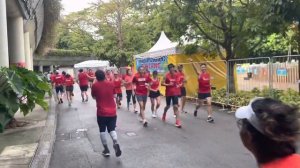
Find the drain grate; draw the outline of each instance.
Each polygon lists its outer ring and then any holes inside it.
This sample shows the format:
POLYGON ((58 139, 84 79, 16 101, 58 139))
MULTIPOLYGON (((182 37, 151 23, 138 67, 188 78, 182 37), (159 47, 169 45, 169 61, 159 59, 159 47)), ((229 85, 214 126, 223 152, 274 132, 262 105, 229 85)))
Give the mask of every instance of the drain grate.
POLYGON ((70 133, 63 133, 56 136, 56 140, 59 141, 64 141, 73 140, 85 138, 87 137, 87 129, 77 129, 77 130, 69 132, 70 133))

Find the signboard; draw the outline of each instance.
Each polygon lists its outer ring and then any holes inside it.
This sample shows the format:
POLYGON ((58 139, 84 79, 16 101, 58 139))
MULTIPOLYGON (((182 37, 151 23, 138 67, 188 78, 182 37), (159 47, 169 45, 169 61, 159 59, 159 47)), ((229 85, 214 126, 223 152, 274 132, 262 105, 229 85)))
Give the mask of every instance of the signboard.
POLYGON ((168 60, 168 56, 161 56, 163 57, 147 58, 140 58, 136 59, 136 66, 137 68, 141 66, 145 66, 151 73, 155 70, 159 72, 157 73, 165 73, 167 70, 168 60))
POLYGON ((278 68, 276 71, 277 76, 287 76, 287 69, 285 68, 278 68))

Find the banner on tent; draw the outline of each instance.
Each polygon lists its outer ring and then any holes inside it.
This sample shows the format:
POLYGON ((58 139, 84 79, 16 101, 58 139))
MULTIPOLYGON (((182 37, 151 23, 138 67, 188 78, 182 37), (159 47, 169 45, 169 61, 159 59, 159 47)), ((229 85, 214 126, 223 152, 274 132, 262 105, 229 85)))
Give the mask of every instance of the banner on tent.
POLYGON ((147 58, 142 58, 136 59, 136 66, 137 68, 141 66, 145 66, 150 72, 153 72, 155 70, 159 72, 157 73, 165 73, 167 69, 168 61, 168 56, 161 56, 163 57, 147 58))

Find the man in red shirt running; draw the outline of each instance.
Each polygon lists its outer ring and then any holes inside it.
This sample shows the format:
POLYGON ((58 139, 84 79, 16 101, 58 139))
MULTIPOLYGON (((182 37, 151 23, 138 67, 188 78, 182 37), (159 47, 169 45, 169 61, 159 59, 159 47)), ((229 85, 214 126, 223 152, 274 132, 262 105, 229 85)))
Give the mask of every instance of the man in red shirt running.
POLYGON ((87 102, 88 100, 88 95, 87 93, 89 80, 88 82, 88 76, 84 71, 83 73, 83 69, 80 69, 79 71, 78 78, 80 89, 81 90, 82 102, 87 102))
POLYGON ((145 117, 145 109, 147 100, 148 88, 148 87, 151 82, 151 78, 147 75, 145 74, 145 70, 142 66, 138 68, 138 73, 136 74, 135 75, 132 82, 135 86, 135 94, 140 107, 140 114, 143 124, 144 127, 147 127, 148 124, 145 117))
POLYGON ((120 109, 122 97, 122 88, 121 90, 122 84, 122 80, 119 76, 118 72, 116 72, 118 71, 114 72, 114 80, 113 80, 115 88, 116 99, 116 103, 119 110, 120 109))
POLYGON ((207 122, 212 123, 214 122, 214 119, 212 117, 212 108, 211 101, 212 103, 211 90, 211 85, 210 81, 211 79, 210 75, 207 71, 207 65, 203 63, 200 65, 201 69, 201 71, 199 72, 196 67, 195 63, 190 60, 192 64, 194 69, 198 76, 198 100, 197 105, 194 112, 194 116, 197 117, 197 111, 200 107, 204 105, 204 101, 206 100, 207 104, 207 114, 208 112, 207 122))
POLYGON ((87 73, 89 80, 89 87, 91 88, 95 78, 95 74, 93 70, 92 69, 88 69, 88 73, 87 73))
POLYGON ((97 107, 97 120, 100 132, 100 138, 104 148, 102 155, 106 157, 110 156, 110 152, 107 144, 106 133, 106 128, 112 139, 113 143, 114 150, 117 157, 121 156, 122 151, 121 153, 120 147, 117 140, 117 134, 115 130, 116 124, 117 119, 116 106, 114 99, 115 90, 113 82, 106 81, 105 78, 105 73, 101 70, 97 70, 95 74, 96 76, 97 82, 95 82, 92 86, 91 92, 92 96, 96 101, 97 107))
POLYGON ((123 82, 126 90, 127 104, 127 108, 129 111, 130 101, 131 103, 131 99, 132 97, 134 112, 137 113, 136 108, 136 101, 135 94, 133 92, 134 88, 132 87, 134 87, 132 83, 133 77, 131 69, 127 69, 126 72, 126 76, 125 74, 124 80, 123 82))
POLYGON ((67 99, 69 103, 69 106, 71 106, 72 101, 72 97, 74 88, 73 86, 74 84, 74 80, 73 78, 70 74, 66 74, 65 82, 66 90, 67 99))
POLYGON ((185 76, 184 72, 183 71, 183 66, 182 64, 178 66, 178 71, 177 73, 179 78, 180 86, 180 93, 181 91, 179 98, 181 99, 180 106, 180 111, 186 113, 188 112, 184 111, 184 109, 186 101, 186 92, 185 83, 187 82, 185 76))
POLYGON ((54 83, 57 97, 58 103, 59 104, 63 103, 63 99, 62 101, 64 90, 64 86, 63 86, 65 82, 65 80, 64 76, 57 71, 55 73, 54 83))
POLYGON ((175 67, 173 64, 169 64, 168 67, 169 71, 165 76, 162 82, 162 86, 166 86, 166 93, 165 91, 166 99, 166 106, 163 113, 162 120, 165 121, 167 112, 170 107, 172 101, 172 103, 174 112, 176 119, 175 127, 181 128, 180 113, 179 115, 178 104, 178 97, 180 93, 180 86, 179 79, 176 73, 175 72, 175 67))

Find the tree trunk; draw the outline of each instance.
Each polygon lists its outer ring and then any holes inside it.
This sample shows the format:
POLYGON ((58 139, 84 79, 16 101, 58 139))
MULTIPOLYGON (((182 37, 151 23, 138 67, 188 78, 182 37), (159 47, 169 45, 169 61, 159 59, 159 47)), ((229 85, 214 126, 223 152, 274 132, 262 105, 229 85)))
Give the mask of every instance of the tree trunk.
POLYGON ((236 92, 235 88, 235 84, 234 73, 235 62, 231 61, 232 62, 228 61, 232 58, 233 58, 233 53, 231 48, 231 44, 230 47, 226 47, 225 49, 226 53, 227 69, 227 92, 230 93, 234 93, 236 92))

